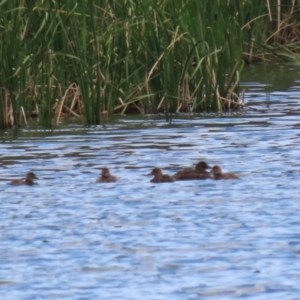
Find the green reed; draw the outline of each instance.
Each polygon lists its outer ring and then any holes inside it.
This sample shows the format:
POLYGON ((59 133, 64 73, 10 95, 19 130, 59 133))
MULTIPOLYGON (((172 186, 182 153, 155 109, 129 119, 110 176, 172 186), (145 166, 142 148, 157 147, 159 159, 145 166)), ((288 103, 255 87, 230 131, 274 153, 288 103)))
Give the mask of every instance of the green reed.
POLYGON ((244 57, 246 62, 259 61, 263 60, 284 62, 291 61, 298 61, 298 54, 300 51, 300 43, 298 42, 300 37, 300 1, 298 0, 293 1, 279 0, 267 0, 255 6, 250 0, 244 1, 244 4, 248 15, 246 15, 245 23, 242 27, 246 42, 244 49, 244 57))
MULTIPOLYGON (((21 126, 32 123, 32 116, 37 116, 41 126, 50 127, 64 116, 82 117, 87 125, 98 124, 103 116, 115 113, 165 113, 166 117, 175 112, 184 112, 219 111, 240 108, 239 97, 239 78, 243 65, 243 60, 252 61, 254 57, 266 57, 271 52, 266 45, 266 36, 274 43, 280 41, 280 33, 286 32, 286 27, 274 26, 274 16, 285 16, 284 22, 292 21, 296 29, 298 1, 292 6, 282 6, 282 11, 278 12, 275 0, 263 1, 258 5, 249 0, 216 1, 178 0, 147 1, 68 0, 41 1, 9 0, 0 2, 0 15, 2 22, 0 29, 0 127, 21 126)), ((290 55, 289 51, 281 52, 281 57, 290 55)))

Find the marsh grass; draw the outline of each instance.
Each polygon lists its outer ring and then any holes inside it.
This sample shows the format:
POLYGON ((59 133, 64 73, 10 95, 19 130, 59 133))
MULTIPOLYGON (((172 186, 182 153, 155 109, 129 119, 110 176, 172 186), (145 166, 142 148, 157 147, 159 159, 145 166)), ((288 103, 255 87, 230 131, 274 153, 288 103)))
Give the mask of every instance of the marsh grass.
MULTIPOLYGON (((182 0, 170 1, 119 1, 97 0, 37 1, 12 0, 0 2, 0 15, 2 20, 0 46, 0 127, 21 126, 31 123, 33 117, 37 117, 40 125, 48 128, 68 116, 80 118, 89 125, 99 123, 103 117, 116 113, 164 113, 168 120, 172 113, 235 110, 243 107, 240 98, 239 80, 243 67, 243 58, 250 62, 256 58, 269 57, 274 48, 270 50, 266 44, 266 36, 274 43, 281 44, 288 30, 290 38, 297 37, 298 23, 297 10, 299 6, 298 1, 278 12, 276 1, 269 0, 258 5, 250 1, 186 1, 182 0), (292 22, 295 27, 287 27, 292 22), (278 21, 275 29, 274 20, 278 21)), ((295 41, 285 53, 287 57, 298 46, 295 41)))
POLYGON ((251 1, 246 1, 244 2, 246 9, 249 13, 249 16, 242 29, 245 35, 246 40, 248 41, 244 48, 244 53, 245 61, 248 63, 261 60, 270 62, 275 61, 279 62, 298 61, 299 59, 300 47, 300 0, 266 0, 265 2, 261 1, 260 5, 252 5, 251 1))

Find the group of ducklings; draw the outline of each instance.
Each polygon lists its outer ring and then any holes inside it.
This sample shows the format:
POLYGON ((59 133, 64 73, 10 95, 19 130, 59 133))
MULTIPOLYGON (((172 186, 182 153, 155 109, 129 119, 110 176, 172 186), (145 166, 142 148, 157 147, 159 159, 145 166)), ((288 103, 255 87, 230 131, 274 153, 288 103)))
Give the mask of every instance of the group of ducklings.
POLYGON ((180 180, 195 180, 212 179, 216 180, 227 179, 240 179, 239 177, 231 173, 223 173, 220 166, 216 165, 211 168, 206 162, 202 161, 196 164, 195 168, 185 168, 178 172, 172 176, 163 174, 161 168, 154 168, 149 175, 155 176, 151 180, 151 182, 156 183, 168 182, 172 182, 180 180), (211 172, 208 172, 207 169, 211 169, 211 172))
MULTIPOLYGON (((193 180, 212 179, 216 180, 227 179, 240 179, 239 177, 231 173, 223 173, 220 166, 216 165, 211 168, 206 162, 202 161, 196 164, 195 168, 185 168, 178 172, 172 176, 163 173, 161 169, 156 167, 147 175, 151 175, 155 176, 149 182, 156 183, 172 182, 180 180, 193 180), (211 172, 208 172, 207 169, 211 169, 211 172)), ((110 170, 106 167, 102 169, 101 177, 97 178, 96 182, 117 182, 117 177, 110 174, 110 170)))
MULTIPOLYGON (((202 161, 196 164, 195 168, 185 168, 178 172, 172 176, 165 174, 163 174, 161 169, 156 167, 148 175, 155 176, 149 181, 153 183, 173 182, 179 180, 195 180, 212 179, 216 180, 227 179, 240 179, 239 177, 231 173, 223 173, 220 166, 216 165, 211 168, 206 162, 202 161), (207 169, 211 169, 211 172, 208 172, 207 169)), ((32 172, 28 172, 25 179, 17 179, 10 182, 7 184, 14 185, 31 185, 29 186, 36 184, 33 179, 37 179, 36 175, 32 172)), ((116 176, 111 175, 107 167, 102 168, 101 176, 97 178, 96 183, 112 182, 116 182, 118 180, 116 176)))

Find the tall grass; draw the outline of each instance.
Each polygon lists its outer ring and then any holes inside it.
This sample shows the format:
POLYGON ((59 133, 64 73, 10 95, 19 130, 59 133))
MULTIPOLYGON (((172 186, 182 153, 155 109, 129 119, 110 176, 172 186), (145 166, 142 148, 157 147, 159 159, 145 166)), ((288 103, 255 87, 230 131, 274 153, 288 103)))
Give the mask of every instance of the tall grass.
POLYGON ((260 60, 274 61, 275 60, 280 62, 295 61, 299 61, 300 43, 300 0, 265 0, 265 2, 261 1, 260 5, 253 5, 250 0, 246 0, 244 5, 248 6, 249 15, 243 27, 242 27, 245 37, 248 42, 244 49, 245 60, 250 63, 250 62, 260 60))
MULTIPOLYGON (((164 113, 167 117, 169 113, 192 111, 218 111, 239 108, 239 75, 242 69, 244 56, 249 62, 254 56, 254 49, 264 49, 263 37, 273 25, 269 19, 270 13, 274 18, 274 6, 278 0, 262 2, 258 5, 249 0, 239 1, 180 0, 142 1, 122 0, 118 1, 98 0, 55 0, 51 1, 35 0, 5 0, 0 2, 0 15, 1 19, 0 34, 0 128, 28 124, 33 116, 37 116, 41 126, 50 127, 67 115, 80 118, 89 125, 99 123, 104 115, 116 113, 164 113), (262 23, 264 30, 260 30, 262 23)), ((293 17, 300 4, 296 1, 291 12, 283 5, 280 17, 289 11, 293 17)))

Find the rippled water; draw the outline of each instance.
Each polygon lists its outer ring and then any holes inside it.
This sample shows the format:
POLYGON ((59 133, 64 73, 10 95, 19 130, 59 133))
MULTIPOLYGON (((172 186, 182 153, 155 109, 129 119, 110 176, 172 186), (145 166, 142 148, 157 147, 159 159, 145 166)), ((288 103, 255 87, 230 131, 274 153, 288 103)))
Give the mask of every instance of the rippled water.
POLYGON ((281 89, 259 78, 258 69, 250 69, 246 84, 246 102, 251 108, 235 115, 225 114, 221 117, 203 116, 184 116, 174 119, 170 125, 162 119, 137 119, 122 117, 115 123, 89 128, 71 125, 47 132, 34 130, 23 130, 18 138, 4 139, 0 146, 0 163, 2 167, 0 186, 0 299, 156 299, 298 299, 300 290, 298 282, 300 275, 298 261, 300 257, 299 184, 299 128, 300 68, 292 67, 280 70, 268 68, 268 74, 277 74, 276 80, 288 72, 294 81, 281 89), (240 176, 241 180, 216 181, 210 180, 152 184, 146 174, 155 166, 163 168, 165 173, 172 174, 184 166, 192 166, 200 160, 205 160, 211 165, 220 164, 224 169, 240 176), (37 186, 7 186, 7 181, 24 175, 31 169, 39 178, 37 186), (106 166, 121 179, 116 183, 94 184, 102 166, 106 166))

